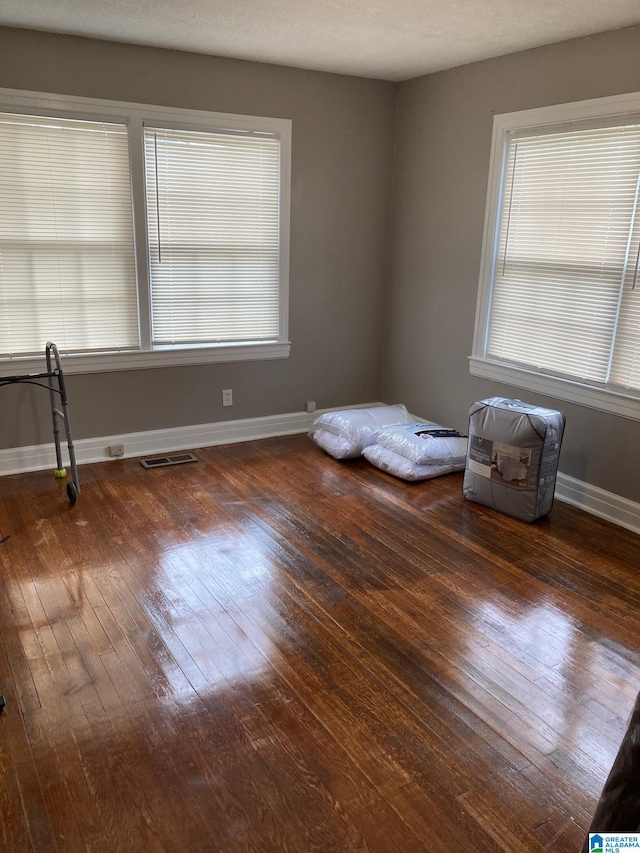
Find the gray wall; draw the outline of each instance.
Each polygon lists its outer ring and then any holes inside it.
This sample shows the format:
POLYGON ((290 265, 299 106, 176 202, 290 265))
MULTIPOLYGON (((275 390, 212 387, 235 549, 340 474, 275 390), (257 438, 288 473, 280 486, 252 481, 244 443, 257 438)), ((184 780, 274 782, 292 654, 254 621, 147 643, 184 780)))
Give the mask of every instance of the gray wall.
POLYGON ((640 28, 632 28, 527 51, 418 78, 398 85, 391 278, 388 293, 382 384, 383 400, 405 402, 411 411, 463 429, 471 402, 497 393, 565 410, 568 422, 560 468, 565 473, 636 501, 640 501, 640 423, 471 376, 466 358, 471 353, 485 209, 493 114, 640 90, 640 28))
MULTIPOLYGON (((608 490, 640 502, 639 423, 470 376, 466 359, 471 350, 483 226, 493 114, 640 90, 640 27, 603 34, 469 65, 397 85, 376 81, 107 42, 0 28, 0 86, 293 119, 293 165, 290 325, 292 351, 289 360, 134 371, 69 377, 76 436, 87 437, 297 411, 306 399, 316 399, 319 406, 336 406, 378 399, 404 402, 415 412, 464 429, 470 402, 492 394, 517 396, 565 410, 569 419, 560 470, 608 490), (222 410, 219 391, 232 387, 235 406, 222 410), (393 248, 389 275, 389 234, 393 248)), ((50 441, 45 396, 21 387, 0 391, 0 448, 50 441)))
MULTIPOLYGON (((383 290, 387 275, 395 87, 391 83, 93 40, 0 28, 0 86, 4 87, 218 111, 293 119, 290 293, 290 322, 291 356, 285 360, 120 372, 68 377, 74 432, 78 438, 250 417, 302 410, 306 399, 316 399, 320 408, 379 399, 383 290), (222 388, 233 388, 234 407, 221 409, 222 388)), ((24 387, 0 389, 0 448, 51 441, 45 394, 24 387)))

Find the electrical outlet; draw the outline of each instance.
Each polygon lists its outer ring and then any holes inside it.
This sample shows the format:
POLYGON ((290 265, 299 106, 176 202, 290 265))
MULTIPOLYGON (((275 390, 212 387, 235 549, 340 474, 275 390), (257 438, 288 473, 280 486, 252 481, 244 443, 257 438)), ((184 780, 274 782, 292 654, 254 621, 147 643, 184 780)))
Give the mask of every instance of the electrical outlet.
POLYGON ((311 413, 316 411, 316 401, 306 401, 305 406, 305 411, 309 413, 311 413))
POLYGON ((232 389, 227 389, 222 391, 222 403, 223 407, 232 406, 233 404, 233 398, 232 389))
POLYGON ((109 456, 114 457, 120 457, 124 455, 124 444, 113 444, 108 446, 107 450, 109 456))

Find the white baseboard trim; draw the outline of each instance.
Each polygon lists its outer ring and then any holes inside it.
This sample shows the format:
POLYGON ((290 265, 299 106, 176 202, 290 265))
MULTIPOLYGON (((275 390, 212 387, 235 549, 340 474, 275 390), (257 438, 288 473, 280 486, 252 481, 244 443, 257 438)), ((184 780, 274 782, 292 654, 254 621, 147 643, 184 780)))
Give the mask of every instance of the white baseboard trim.
POLYGON ((559 472, 557 479, 555 494, 556 499, 560 500, 613 523, 626 528, 636 533, 640 533, 640 504, 559 472))
MULTIPOLYGON (((254 418, 140 432, 75 440, 74 445, 78 464, 114 461, 107 453, 107 447, 112 444, 125 444, 124 458, 135 457, 186 450, 203 447, 235 443, 279 436, 298 434, 306 432, 314 419, 323 412, 339 410, 345 406, 332 409, 322 409, 312 413, 296 412, 254 418)), ((53 442, 47 444, 19 447, 0 450, 0 476, 55 468, 55 451, 53 442)), ((349 408, 360 408, 381 405, 381 403, 364 403, 349 406, 349 408)), ((63 440, 63 458, 68 461, 66 444, 63 440)))
MULTIPOLYGON (((75 447, 78 464, 113 461, 107 454, 107 446, 120 443, 125 445, 125 458, 137 457, 254 440, 272 437, 305 433, 314 419, 325 411, 334 411, 345 406, 319 410, 313 413, 296 412, 246 419, 75 440, 75 447)), ((555 498, 640 534, 640 504, 566 475, 558 473, 555 498)), ((0 450, 0 476, 55 468, 55 452, 53 443, 0 450)), ((379 403, 364 403, 349 406, 349 408, 362 408, 383 404, 379 403)), ((63 443, 63 458, 67 460, 66 444, 63 443)))

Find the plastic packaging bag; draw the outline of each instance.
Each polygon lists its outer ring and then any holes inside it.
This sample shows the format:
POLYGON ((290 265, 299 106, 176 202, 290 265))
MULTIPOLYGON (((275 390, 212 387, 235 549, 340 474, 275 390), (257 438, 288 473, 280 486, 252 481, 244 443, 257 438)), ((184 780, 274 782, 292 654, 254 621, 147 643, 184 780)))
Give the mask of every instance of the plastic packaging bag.
POLYGON ((405 457, 418 465, 464 465, 467 449, 467 439, 454 430, 431 423, 412 423, 385 427, 375 433, 375 439, 377 443, 405 457))
POLYGON ((391 424, 410 423, 416 419, 407 412, 405 405, 384 406, 328 412, 315 419, 309 431, 309 436, 335 458, 353 458, 361 455, 364 448, 374 442, 373 434, 380 428, 391 424), (331 433, 344 439, 337 454, 324 445, 328 444, 326 436, 321 436, 321 441, 316 440, 319 431, 331 433))
POLYGON ((411 481, 424 480, 437 477, 455 471, 464 469, 464 460, 457 463, 420 465, 401 455, 379 444, 375 444, 366 448, 363 452, 364 457, 372 464, 382 470, 404 480, 411 481))
POLYGON ((344 459, 353 458, 361 456, 361 452, 360 445, 343 436, 338 435, 325 429, 318 429, 312 436, 313 440, 327 453, 336 459, 344 459))
POLYGON ((562 412, 537 406, 513 399, 494 397, 473 403, 470 410, 468 456, 463 484, 464 497, 529 523, 549 513, 553 504, 558 463, 566 417, 562 412))

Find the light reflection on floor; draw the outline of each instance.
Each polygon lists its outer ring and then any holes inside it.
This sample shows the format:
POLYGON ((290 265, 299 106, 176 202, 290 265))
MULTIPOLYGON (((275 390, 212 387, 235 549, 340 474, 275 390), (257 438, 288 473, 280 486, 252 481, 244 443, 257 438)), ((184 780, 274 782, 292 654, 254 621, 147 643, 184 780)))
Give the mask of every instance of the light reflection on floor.
POLYGON ((250 585, 252 598, 258 603, 262 596, 268 597, 271 587, 279 572, 271 556, 269 543, 257 540, 253 530, 245 539, 238 530, 224 542, 218 536, 214 547, 206 536, 186 545, 177 546, 162 555, 156 583, 160 598, 167 602, 162 616, 191 656, 195 664, 205 677, 211 691, 224 690, 238 681, 253 681, 270 668, 263 646, 257 645, 242 626, 249 628, 246 615, 237 605, 247 599, 246 586, 250 585))
POLYGON ((619 722, 619 717, 625 718, 635 699, 635 686, 612 673, 612 655, 588 635, 582 626, 563 612, 561 608, 549 602, 516 609, 512 600, 504 598, 502 608, 496 600, 477 602, 480 630, 489 625, 505 650, 518 650, 511 660, 503 659, 503 668, 487 667, 481 648, 469 648, 469 656, 474 665, 494 681, 502 695, 503 703, 542 734, 554 748, 561 748, 564 756, 585 769, 592 765, 607 769, 614 759, 624 728, 619 722), (606 708, 607 683, 628 695, 628 708, 606 708), (521 673, 528 654, 534 667, 538 660, 546 669, 545 673, 533 678, 531 672, 521 673), (603 737, 603 719, 610 723, 609 737, 603 737))

